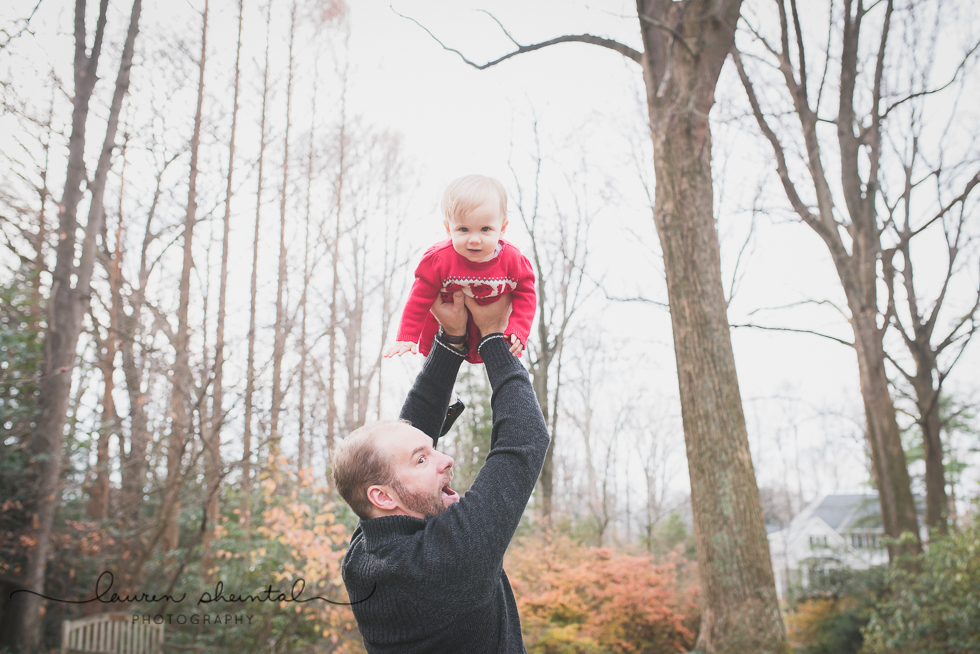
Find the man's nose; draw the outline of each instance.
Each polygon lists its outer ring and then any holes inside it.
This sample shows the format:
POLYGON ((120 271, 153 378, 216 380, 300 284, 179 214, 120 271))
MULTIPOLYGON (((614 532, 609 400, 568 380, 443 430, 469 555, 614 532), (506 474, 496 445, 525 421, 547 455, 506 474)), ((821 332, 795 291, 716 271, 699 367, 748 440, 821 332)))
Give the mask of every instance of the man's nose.
POLYGON ((452 456, 443 454, 445 458, 441 467, 441 472, 444 472, 452 468, 454 464, 454 460, 452 456))

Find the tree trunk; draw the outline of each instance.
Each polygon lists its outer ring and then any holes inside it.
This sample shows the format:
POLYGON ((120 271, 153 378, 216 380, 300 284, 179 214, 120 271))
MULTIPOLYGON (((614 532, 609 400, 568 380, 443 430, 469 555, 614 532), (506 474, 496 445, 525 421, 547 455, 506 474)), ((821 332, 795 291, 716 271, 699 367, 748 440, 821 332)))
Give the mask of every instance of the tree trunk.
POLYGON ((233 179, 235 159, 235 144, 239 104, 240 72, 240 59, 242 39, 243 11, 243 1, 239 0, 238 31, 233 89, 233 106, 229 144, 229 159, 223 220, 222 251, 216 331, 214 374, 208 436, 205 445, 207 454, 205 480, 207 491, 206 514, 210 522, 202 541, 202 568, 207 572, 211 566, 211 545, 214 535, 214 527, 218 522, 220 507, 219 501, 220 497, 221 470, 220 439, 225 417, 223 405, 223 373, 225 341, 224 335, 226 315, 231 206, 233 195, 233 179))
POLYGON ((916 512, 899 428, 884 366, 885 358, 882 342, 883 329, 876 325, 877 313, 875 306, 856 309, 849 300, 852 312, 851 320, 854 331, 862 397, 864 401, 874 476, 878 491, 884 530, 889 537, 896 539, 909 532, 914 540, 904 545, 892 542, 888 546, 889 556, 892 561, 902 552, 915 552, 920 550, 916 512))
POLYGON ((85 128, 90 100, 97 78, 97 68, 105 29, 108 0, 101 0, 95 36, 90 54, 86 55, 85 0, 76 0, 75 12, 74 98, 67 173, 62 201, 59 205, 59 239, 49 301, 39 399, 40 416, 30 443, 31 454, 39 458, 36 471, 39 494, 34 536, 35 546, 28 552, 24 587, 32 593, 20 593, 11 602, 12 623, 18 629, 8 640, 29 650, 39 643, 41 620, 41 598, 33 593, 43 594, 47 560, 50 552, 52 527, 58 503, 65 439, 65 426, 79 334, 90 303, 90 282, 94 267, 96 240, 102 229, 102 198, 123 98, 128 90, 133 53, 141 6, 140 0, 134 2, 107 123, 106 136, 96 175, 91 179, 92 201, 79 264, 75 265, 77 209, 82 196, 81 182, 85 177, 84 153, 86 137, 85 128))
POLYGON ((949 501, 946 491, 946 479, 943 458, 943 446, 941 436, 940 389, 935 387, 933 377, 936 366, 934 354, 931 348, 927 344, 919 350, 910 347, 917 364, 917 374, 912 381, 919 413, 918 422, 922 433, 923 445, 923 458, 925 462, 926 508, 926 525, 940 534, 946 534, 948 530, 948 521, 947 516, 949 501))
POLYGON ((721 279, 719 244, 714 220, 709 113, 714 101, 714 91, 721 68, 732 47, 741 1, 677 3, 660 0, 637 0, 645 53, 642 60, 653 143, 656 179, 655 218, 663 252, 692 494, 692 504, 701 592, 702 619, 696 647, 703 652, 789 652, 779 612, 762 511, 749 449, 726 312, 727 306, 721 279), (663 29, 671 25, 683 39, 663 29))
POLYGON ((180 508, 179 493, 183 483, 182 458, 193 431, 193 403, 191 394, 193 382, 189 358, 189 333, 188 316, 190 300, 190 279, 193 266, 193 233, 196 220, 197 200, 196 195, 206 60, 209 0, 205 0, 203 16, 201 53, 199 64, 199 79, 193 133, 190 144, 190 165, 187 206, 185 215, 183 235, 183 264, 179 285, 178 324, 175 336, 175 363, 173 373, 173 388, 171 404, 172 418, 167 454, 167 479, 162 510, 166 524, 161 546, 164 552, 169 552, 177 547, 179 538, 178 516, 180 508))
POLYGON ((103 398, 102 403, 103 407, 97 449, 96 477, 90 496, 88 514, 93 520, 100 521, 105 519, 109 513, 110 480, 109 447, 110 436, 116 425, 116 414, 113 397, 114 385, 113 376, 115 368, 114 363, 116 357, 119 328, 119 311, 121 300, 121 272, 123 221, 121 211, 115 235, 115 250, 112 254, 109 273, 110 295, 110 318, 105 346, 105 353, 101 362, 104 384, 103 398))
POLYGON ((334 184, 335 206, 335 227, 332 246, 332 277, 329 326, 327 399, 328 403, 326 432, 328 459, 332 463, 332 454, 335 446, 337 421, 336 388, 337 334, 339 327, 338 300, 339 280, 339 247, 343 206, 344 183, 346 174, 346 119, 345 110, 346 74, 345 70, 343 81, 341 112, 338 140, 338 169, 334 184))
POLYGON ((290 116, 291 112, 294 57, 293 53, 296 23, 296 14, 297 8, 294 1, 291 12, 286 99, 286 118, 282 172, 282 186, 280 196, 279 260, 276 303, 276 314, 274 334, 273 366, 270 448, 270 456, 273 469, 277 469, 281 449, 280 418, 284 396, 282 385, 282 360, 285 353, 285 343, 287 334, 286 313, 284 294, 287 278, 286 219, 289 167, 289 140, 291 124, 290 116))
POLYGON ((256 203, 256 213, 254 229, 252 267, 250 294, 250 309, 244 417, 242 473, 242 495, 240 513, 240 521, 247 535, 250 528, 251 504, 251 444, 255 386, 255 339, 256 325, 258 261, 263 183, 263 168, 266 143, 266 114, 268 96, 269 50, 269 40, 272 4, 271 0, 268 5, 265 59, 263 78, 263 89, 260 128, 260 141, 256 203))

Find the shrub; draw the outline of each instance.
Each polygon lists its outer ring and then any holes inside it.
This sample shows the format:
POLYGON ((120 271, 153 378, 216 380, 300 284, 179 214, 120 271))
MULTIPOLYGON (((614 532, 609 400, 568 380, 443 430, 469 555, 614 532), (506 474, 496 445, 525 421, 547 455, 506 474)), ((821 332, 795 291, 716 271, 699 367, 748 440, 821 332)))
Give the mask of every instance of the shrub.
POLYGON ((557 534, 549 544, 540 538, 528 538, 517 544, 509 556, 508 566, 518 600, 528 652, 555 654, 576 653, 657 654, 687 651, 694 643, 698 623, 696 589, 681 583, 681 572, 688 570, 676 556, 658 565, 649 555, 629 555, 602 548, 587 548, 557 534))
POLYGON ((874 606, 884 592, 886 571, 883 566, 866 570, 853 570, 845 569, 833 570, 806 589, 787 618, 789 639, 795 650, 801 654, 858 654, 863 644, 862 628, 867 624, 874 606))
POLYGON ((895 566, 890 573, 888 593, 875 608, 864 631, 866 654, 895 654, 909 652, 920 654, 957 654, 980 651, 980 520, 975 520, 967 528, 932 542, 925 553, 895 566))

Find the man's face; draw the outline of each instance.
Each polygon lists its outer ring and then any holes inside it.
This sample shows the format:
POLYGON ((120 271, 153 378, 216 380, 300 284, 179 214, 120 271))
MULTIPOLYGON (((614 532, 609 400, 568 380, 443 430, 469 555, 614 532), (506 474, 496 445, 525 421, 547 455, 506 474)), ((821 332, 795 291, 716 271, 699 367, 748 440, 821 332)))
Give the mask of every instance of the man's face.
POLYGON ((499 200, 492 199, 451 221, 444 222, 446 229, 452 240, 454 249, 462 256, 473 262, 483 262, 493 258, 499 240, 506 229, 508 222, 501 213, 499 200))
POLYGON ((423 518, 439 515, 460 498, 450 487, 453 471, 453 458, 437 451, 432 448, 432 439, 416 428, 400 422, 378 436, 376 445, 392 456, 395 480, 392 486, 401 508, 406 515, 423 518))

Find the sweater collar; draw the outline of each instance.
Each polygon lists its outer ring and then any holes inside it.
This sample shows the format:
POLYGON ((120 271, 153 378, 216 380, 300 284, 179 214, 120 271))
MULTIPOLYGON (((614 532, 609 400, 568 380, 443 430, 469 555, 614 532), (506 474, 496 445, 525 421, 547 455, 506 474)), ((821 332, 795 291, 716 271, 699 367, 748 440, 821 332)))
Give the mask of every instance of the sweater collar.
POLYGON ((364 534, 365 546, 368 551, 375 551, 392 539, 401 536, 409 536, 424 529, 426 525, 426 520, 409 516, 394 515, 359 521, 359 526, 364 534))

